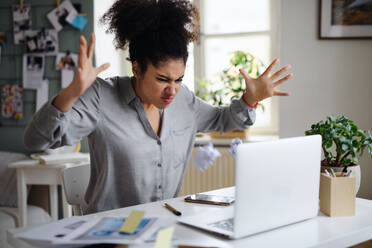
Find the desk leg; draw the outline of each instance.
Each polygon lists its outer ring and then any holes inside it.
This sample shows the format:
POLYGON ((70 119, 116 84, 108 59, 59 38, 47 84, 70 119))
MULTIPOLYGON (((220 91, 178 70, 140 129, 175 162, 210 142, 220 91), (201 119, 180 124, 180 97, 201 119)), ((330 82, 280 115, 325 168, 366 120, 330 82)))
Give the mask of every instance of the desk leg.
POLYGON ((19 227, 23 227, 27 226, 27 188, 26 186, 24 172, 22 168, 18 168, 16 171, 17 175, 17 199, 19 216, 18 221, 18 225, 19 227))
POLYGON ((63 186, 62 189, 63 192, 62 193, 63 209, 63 216, 64 218, 68 218, 72 216, 72 209, 71 205, 67 203, 67 200, 65 194, 63 186))
POLYGON ((58 220, 58 196, 57 185, 50 185, 49 189, 50 207, 51 216, 54 221, 58 220))

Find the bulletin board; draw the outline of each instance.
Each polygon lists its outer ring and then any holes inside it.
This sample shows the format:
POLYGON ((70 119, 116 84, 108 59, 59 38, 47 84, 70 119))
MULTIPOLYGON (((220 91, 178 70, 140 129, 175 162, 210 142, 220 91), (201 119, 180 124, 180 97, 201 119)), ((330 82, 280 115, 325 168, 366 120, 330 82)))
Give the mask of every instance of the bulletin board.
MULTIPOLYGON (((23 81, 23 64, 24 56, 28 51, 28 47, 23 44, 15 44, 13 13, 13 5, 20 5, 20 0, 0 0, 0 33, 3 33, 3 37, 5 41, 1 46, 0 81, 0 87, 6 84, 10 86, 18 85, 22 85, 23 81)), ((6 151, 28 153, 23 144, 23 134, 27 124, 32 118, 36 110, 37 98, 37 90, 24 88, 21 96, 23 105, 21 119, 7 118, 2 115, 0 117, 0 151, 6 151)), ((69 0, 73 5, 79 7, 79 12, 89 20, 82 31, 70 25, 65 25, 58 33, 58 48, 60 52, 70 51, 72 53, 79 53, 79 37, 81 34, 88 38, 93 29, 94 25, 93 20, 93 0, 69 0)), ((57 4, 62 4, 63 0, 59 1, 55 0, 24 0, 21 4, 31 6, 30 11, 31 26, 32 30, 40 30, 44 28, 48 31, 56 28, 47 17, 48 13, 57 7, 57 4)), ((56 70, 56 56, 45 56, 43 67, 43 78, 48 80, 47 98, 50 99, 61 92, 62 80, 61 71, 56 70)), ((82 143, 82 151, 89 151, 86 138, 82 143)))

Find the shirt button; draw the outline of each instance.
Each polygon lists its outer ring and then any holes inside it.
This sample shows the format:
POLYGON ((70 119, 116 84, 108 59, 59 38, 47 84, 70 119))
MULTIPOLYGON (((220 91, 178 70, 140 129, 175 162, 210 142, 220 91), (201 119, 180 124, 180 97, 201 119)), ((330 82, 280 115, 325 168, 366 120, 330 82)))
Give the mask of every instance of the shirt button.
POLYGON ((163 166, 159 163, 156 165, 159 167, 163 166))
POLYGON ((158 145, 161 145, 161 141, 159 139, 157 142, 158 145))
POLYGON ((157 187, 160 189, 163 187, 160 185, 157 187))

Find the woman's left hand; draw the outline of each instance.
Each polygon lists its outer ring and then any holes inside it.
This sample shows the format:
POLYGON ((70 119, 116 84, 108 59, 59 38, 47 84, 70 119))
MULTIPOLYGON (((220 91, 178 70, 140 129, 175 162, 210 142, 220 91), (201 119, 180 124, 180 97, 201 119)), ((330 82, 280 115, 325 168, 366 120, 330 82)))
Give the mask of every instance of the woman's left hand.
POLYGON ((246 86, 246 90, 244 94, 243 93, 243 98, 246 103, 250 105, 255 105, 256 103, 273 96, 289 96, 290 94, 289 92, 285 92, 277 90, 276 87, 291 78, 294 75, 291 73, 284 77, 276 81, 275 80, 281 76, 284 72, 288 71, 291 67, 290 65, 285 66, 271 75, 270 74, 273 68, 279 61, 279 59, 275 59, 265 71, 264 73, 260 75, 257 79, 250 77, 247 72, 240 68, 240 72, 245 80, 246 86))

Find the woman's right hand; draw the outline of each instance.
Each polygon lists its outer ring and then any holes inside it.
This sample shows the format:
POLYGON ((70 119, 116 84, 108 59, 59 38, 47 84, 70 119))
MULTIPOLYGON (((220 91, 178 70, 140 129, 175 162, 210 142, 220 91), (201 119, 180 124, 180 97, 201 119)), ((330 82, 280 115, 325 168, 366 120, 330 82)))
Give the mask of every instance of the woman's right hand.
POLYGON ((55 98, 52 104, 62 112, 66 112, 70 110, 75 102, 94 82, 96 78, 99 73, 105 70, 109 67, 109 63, 106 63, 98 67, 93 67, 93 56, 95 40, 95 36, 92 32, 89 45, 87 47, 87 41, 82 35, 80 38, 80 48, 79 65, 74 78, 70 85, 59 95, 55 98))
POLYGON ((84 94, 85 91, 92 85, 96 78, 99 73, 107 69, 110 65, 108 62, 98 67, 93 67, 93 57, 95 41, 95 36, 93 32, 90 37, 90 42, 87 47, 87 42, 84 36, 80 36, 80 47, 79 64, 77 69, 76 74, 70 86, 76 94, 77 98, 84 94))

